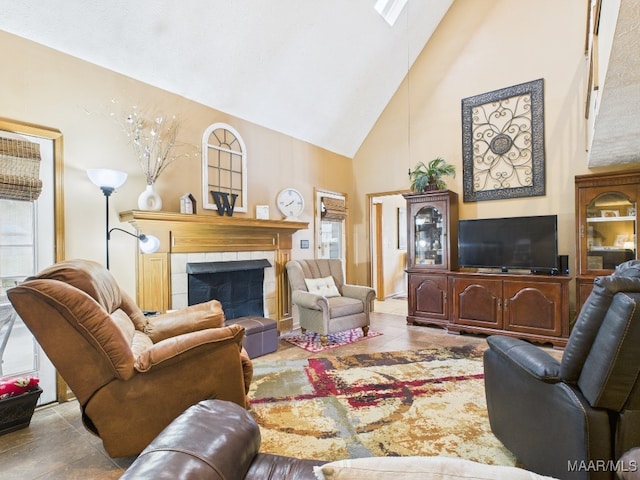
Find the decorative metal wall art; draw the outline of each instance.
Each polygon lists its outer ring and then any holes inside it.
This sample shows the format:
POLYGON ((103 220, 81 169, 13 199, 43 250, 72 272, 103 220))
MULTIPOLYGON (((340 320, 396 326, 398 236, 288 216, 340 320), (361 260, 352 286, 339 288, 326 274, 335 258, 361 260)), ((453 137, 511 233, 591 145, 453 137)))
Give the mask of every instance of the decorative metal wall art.
POLYGON ((463 155, 463 201, 468 202, 545 195, 544 120, 543 78, 529 82, 463 99, 462 105, 463 155))

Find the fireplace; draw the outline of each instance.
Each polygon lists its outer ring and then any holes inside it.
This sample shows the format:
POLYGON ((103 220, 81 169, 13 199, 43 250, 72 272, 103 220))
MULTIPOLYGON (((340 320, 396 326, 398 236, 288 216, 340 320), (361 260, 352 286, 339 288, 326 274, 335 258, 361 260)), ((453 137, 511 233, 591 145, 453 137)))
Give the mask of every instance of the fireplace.
POLYGON ((292 329, 291 301, 285 266, 291 258, 294 232, 308 230, 309 224, 305 222, 257 219, 238 216, 203 215, 168 212, 140 211, 120 212, 120 221, 131 223, 137 231, 155 235, 160 239, 160 249, 155 254, 143 254, 138 252, 136 270, 137 281, 136 294, 137 303, 142 309, 162 311, 182 308, 188 305, 188 282, 186 270, 187 263, 263 259, 267 259, 272 266, 264 269, 264 316, 278 321, 278 331, 287 331, 292 329))
POLYGON ((265 316, 264 307, 264 269, 271 267, 271 263, 266 259, 256 259, 254 260, 240 260, 232 261, 187 263, 186 268, 188 287, 187 291, 188 305, 193 305, 215 299, 221 302, 227 320, 252 315, 261 317, 265 316))
POLYGON ((260 316, 275 318, 276 306, 276 288, 275 267, 270 265, 275 265, 275 256, 273 251, 257 251, 255 252, 220 252, 181 254, 171 254, 170 258, 171 270, 171 308, 176 309, 183 308, 193 303, 189 299, 189 281, 188 264, 222 264, 239 265, 239 261, 259 261, 266 266, 261 269, 264 277, 262 284, 258 289, 262 294, 264 314, 260 316), (263 262, 266 261, 269 265, 263 262))

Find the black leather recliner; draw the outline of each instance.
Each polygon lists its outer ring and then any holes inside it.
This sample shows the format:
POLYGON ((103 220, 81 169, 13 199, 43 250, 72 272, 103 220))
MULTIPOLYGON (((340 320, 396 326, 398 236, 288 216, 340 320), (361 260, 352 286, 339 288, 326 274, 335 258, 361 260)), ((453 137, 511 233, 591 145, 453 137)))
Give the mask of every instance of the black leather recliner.
POLYGON ((484 355, 485 388, 488 412, 492 431, 528 470, 562 479, 615 479, 616 463, 623 453, 640 444, 640 261, 634 260, 620 265, 612 275, 595 278, 593 289, 577 319, 560 362, 541 349, 522 340, 500 336, 488 337, 489 346, 484 355))

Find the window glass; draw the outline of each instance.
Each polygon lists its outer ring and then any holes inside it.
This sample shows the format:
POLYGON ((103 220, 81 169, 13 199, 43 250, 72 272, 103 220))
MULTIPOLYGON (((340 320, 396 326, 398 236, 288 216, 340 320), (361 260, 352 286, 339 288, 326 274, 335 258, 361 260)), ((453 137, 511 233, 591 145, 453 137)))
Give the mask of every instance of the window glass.
POLYGON ((218 210, 218 203, 211 192, 219 192, 218 201, 223 205, 232 206, 233 211, 247 212, 247 184, 246 149, 243 141, 238 132, 228 125, 223 123, 217 123, 210 126, 204 131, 202 148, 203 162, 202 166, 203 176, 203 207, 207 209, 218 210))
POLYGON ((7 301, 6 290, 25 278, 34 273, 35 246, 34 241, 34 202, 0 199, 0 208, 2 215, 0 219, 0 266, 0 299, 3 303, 7 301))

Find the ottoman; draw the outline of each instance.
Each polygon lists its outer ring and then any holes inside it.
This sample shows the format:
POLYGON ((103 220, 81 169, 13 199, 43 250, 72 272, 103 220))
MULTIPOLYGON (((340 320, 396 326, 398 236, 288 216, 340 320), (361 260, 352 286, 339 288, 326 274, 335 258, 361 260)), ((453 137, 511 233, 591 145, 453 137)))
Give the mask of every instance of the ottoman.
POLYGON ((243 341, 243 345, 250 358, 254 358, 263 355, 276 351, 278 341, 277 322, 274 320, 257 316, 245 316, 226 320, 225 325, 239 324, 245 328, 245 336, 243 341))

